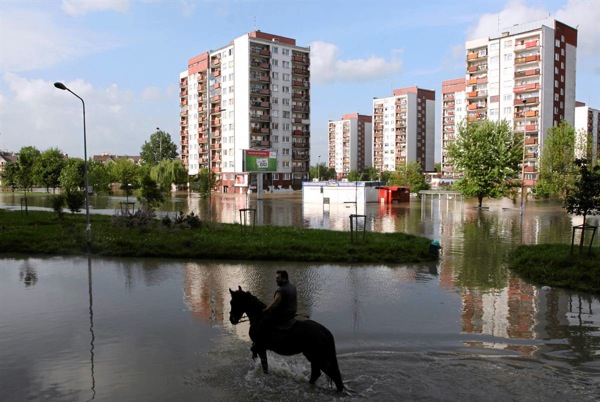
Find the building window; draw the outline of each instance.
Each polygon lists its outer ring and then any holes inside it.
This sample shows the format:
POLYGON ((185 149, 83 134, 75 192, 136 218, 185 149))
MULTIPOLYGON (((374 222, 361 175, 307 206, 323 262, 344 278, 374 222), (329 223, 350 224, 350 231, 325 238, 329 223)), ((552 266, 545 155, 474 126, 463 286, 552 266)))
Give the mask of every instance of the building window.
POLYGON ((288 123, 283 123, 283 131, 290 131, 290 124, 288 123))
POLYGON ((272 110, 272 112, 271 112, 273 117, 279 117, 279 113, 278 112, 280 111, 276 110, 272 110))
POLYGON ((290 91, 290 87, 288 86, 282 86, 282 92, 287 93, 291 92, 290 91))
POLYGON ((289 81, 290 79, 290 74, 288 73, 283 73, 283 80, 285 81, 289 81))
POLYGON ((274 54, 278 54, 278 49, 279 51, 278 47, 274 46, 272 46, 272 51, 274 54))
POLYGON ((282 50, 282 54, 285 55, 289 55, 290 49, 284 48, 282 50))
POLYGON ((278 60, 276 59, 272 59, 272 65, 274 66, 278 66, 278 60))
POLYGON ((283 98, 282 100, 282 104, 284 105, 288 105, 289 107, 290 103, 290 99, 288 98, 283 98))
POLYGON ((279 90, 279 85, 277 84, 272 84, 272 88, 273 92, 278 92, 279 90))
POLYGON ((556 48, 560 47, 560 41, 561 40, 557 39, 555 41, 555 47, 558 47, 556 48))
POLYGON ((273 180, 279 180, 279 174, 277 173, 273 173, 273 180))
POLYGON ((271 99, 273 104, 278 104, 279 102, 279 98, 277 97, 272 97, 271 99))
POLYGON ((283 176, 283 180, 290 180, 290 174, 288 173, 284 173, 283 176))
POLYGON ((291 115, 290 111, 284 111, 283 114, 283 118, 288 118, 288 120, 291 116, 291 115))
POLYGON ((290 67, 290 62, 288 61, 282 61, 282 67, 285 68, 289 69, 290 67))
POLYGON ((558 61, 560 56, 559 55, 558 53, 555 53, 555 60, 558 61))
POLYGON ((276 80, 278 80, 278 72, 272 72, 271 75, 272 73, 272 78, 276 80))

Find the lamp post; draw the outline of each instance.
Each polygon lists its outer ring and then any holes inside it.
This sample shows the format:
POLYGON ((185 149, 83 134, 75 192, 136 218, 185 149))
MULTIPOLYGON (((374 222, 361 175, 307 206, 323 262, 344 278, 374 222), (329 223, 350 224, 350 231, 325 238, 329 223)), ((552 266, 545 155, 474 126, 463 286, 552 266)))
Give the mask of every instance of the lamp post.
POLYGON ((317 173, 319 183, 320 181, 320 157, 321 157, 319 154, 318 158, 317 173))
POLYGON ((161 171, 162 169, 162 133, 159 128, 158 126, 157 128, 156 128, 159 135, 159 164, 158 181, 159 189, 162 193, 161 171))
POLYGON ((85 190, 86 216, 86 229, 87 249, 88 253, 91 249, 91 227, 89 211, 89 204, 88 181, 88 165, 87 156, 86 133, 85 108, 85 103, 83 99, 78 95, 72 91, 61 82, 55 82, 54 85, 57 89, 66 90, 81 100, 83 108, 83 128, 84 150, 84 174, 85 190))

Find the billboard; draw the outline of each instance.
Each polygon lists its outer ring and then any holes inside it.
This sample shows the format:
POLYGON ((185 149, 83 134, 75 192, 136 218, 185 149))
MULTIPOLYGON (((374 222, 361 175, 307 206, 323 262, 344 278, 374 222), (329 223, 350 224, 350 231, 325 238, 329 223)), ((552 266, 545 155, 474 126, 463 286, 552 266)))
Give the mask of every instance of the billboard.
POLYGON ((277 154, 275 151, 263 150, 244 150, 244 172, 277 172, 277 154))

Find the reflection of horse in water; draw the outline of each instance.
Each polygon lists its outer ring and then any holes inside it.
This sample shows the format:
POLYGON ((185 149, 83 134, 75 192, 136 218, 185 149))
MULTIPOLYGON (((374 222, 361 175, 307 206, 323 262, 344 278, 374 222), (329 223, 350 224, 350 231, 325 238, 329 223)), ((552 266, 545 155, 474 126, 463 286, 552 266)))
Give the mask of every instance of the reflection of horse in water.
MULTIPOLYGON (((275 329, 265 347, 257 343, 258 348, 257 352, 260 358, 264 373, 268 373, 268 366, 266 350, 271 350, 278 354, 288 356, 301 353, 311 362, 311 370, 310 383, 314 384, 321 374, 321 369, 335 384, 338 392, 342 391, 344 387, 338 365, 334 338, 330 331, 322 325, 312 320, 298 320, 288 329, 283 330, 275 329)), ((255 343, 257 340, 253 326, 257 326, 263 317, 263 309, 267 306, 249 292, 242 291, 241 285, 236 292, 229 289, 232 297, 231 302, 230 323, 237 325, 245 312, 250 321, 250 337, 255 343)))

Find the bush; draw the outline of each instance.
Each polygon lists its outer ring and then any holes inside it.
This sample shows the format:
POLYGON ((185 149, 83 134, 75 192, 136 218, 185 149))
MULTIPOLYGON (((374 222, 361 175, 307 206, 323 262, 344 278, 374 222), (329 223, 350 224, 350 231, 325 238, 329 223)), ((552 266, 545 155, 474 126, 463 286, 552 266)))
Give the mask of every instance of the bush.
POLYGON ((51 204, 53 209, 57 214, 59 218, 62 218, 63 214, 63 207, 65 206, 66 202, 66 196, 63 194, 60 194, 52 196, 51 200, 51 204))
POLYGON ((66 204, 73 215, 76 212, 80 212, 81 208, 85 205, 85 196, 83 191, 73 191, 66 191, 66 204))
POLYGON ((202 226, 202 222, 199 217, 192 212, 186 216, 181 210, 178 215, 175 219, 174 223, 175 227, 188 228, 198 228, 202 226))
POLYGON ((137 210, 134 214, 127 215, 114 215, 111 220, 113 225, 117 227, 129 228, 146 229, 150 227, 155 220, 156 216, 154 212, 147 204, 143 204, 141 208, 137 210))

